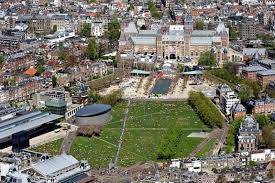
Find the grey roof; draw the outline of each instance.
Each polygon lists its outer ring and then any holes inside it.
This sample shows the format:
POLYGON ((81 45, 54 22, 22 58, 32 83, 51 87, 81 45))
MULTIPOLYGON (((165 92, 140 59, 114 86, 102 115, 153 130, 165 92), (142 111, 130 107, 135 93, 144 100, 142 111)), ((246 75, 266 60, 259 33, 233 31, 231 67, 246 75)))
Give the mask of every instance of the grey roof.
POLYGON ((260 71, 256 73, 259 75, 266 76, 271 75, 275 75, 275 71, 273 70, 263 70, 265 71, 260 71))
POLYGON ((147 71, 135 69, 134 68, 131 72, 131 74, 139 74, 146 75, 150 75, 151 71, 147 71))
POLYGON ((195 30, 191 33, 191 37, 210 37, 214 36, 215 32, 216 31, 210 30, 195 30))
POLYGON ((254 72, 263 71, 267 70, 267 69, 259 65, 251 65, 253 66, 248 66, 243 68, 242 70, 248 72, 254 72))
POLYGON ((130 22, 126 28, 125 28, 124 32, 127 33, 133 33, 137 34, 138 32, 138 31, 134 22, 130 22))
POLYGON ((191 41, 190 44, 193 45, 210 45, 208 46, 212 45, 212 37, 191 37, 191 41))
POLYGON ((193 71, 184 72, 181 74, 186 75, 200 75, 204 73, 200 70, 195 70, 193 71))
POLYGON ((184 37, 183 34, 181 35, 163 35, 162 37, 162 41, 184 41, 184 37))
POLYGON ((240 132, 257 132, 259 131, 259 127, 257 123, 255 122, 254 118, 250 116, 246 116, 244 120, 241 124, 239 131, 240 132))
POLYGON ((244 48, 243 51, 243 55, 247 55, 252 56, 257 52, 262 56, 264 56, 266 53, 266 49, 264 48, 244 48))
POLYGON ((44 176, 49 176, 53 175, 58 172, 64 169, 79 163, 79 161, 72 156, 71 155, 61 154, 63 155, 56 156, 52 158, 48 159, 44 161, 41 161, 37 163, 31 165, 31 166, 35 171, 44 176))
POLYGON ((39 112, 34 112, 15 118, 4 121, 1 123, 0 124, 0 139, 2 139, 11 136, 11 135, 25 130, 27 131, 34 128, 41 126, 41 125, 52 121, 58 119, 62 117, 61 115, 51 114, 52 113, 37 111, 39 112))
POLYGON ((259 60, 258 62, 263 64, 272 65, 270 64, 275 64, 275 60, 267 59, 262 59, 264 60, 259 60))
POLYGON ((76 116, 79 117, 87 117, 94 116, 98 115, 103 114, 111 110, 111 106, 110 105, 102 104, 91 104, 93 105, 89 105, 85 106, 76 112, 76 116))
POLYGON ((137 36, 133 36, 129 39, 132 40, 133 43, 137 45, 141 44, 148 45, 156 45, 156 37, 151 37, 147 36, 149 37, 137 36))
POLYGON ((158 31, 159 30, 139 30, 139 35, 140 35, 147 36, 145 35, 150 36, 156 36, 158 31))
POLYGON ((240 103, 238 103, 232 106, 232 111, 235 112, 246 112, 246 108, 240 103))

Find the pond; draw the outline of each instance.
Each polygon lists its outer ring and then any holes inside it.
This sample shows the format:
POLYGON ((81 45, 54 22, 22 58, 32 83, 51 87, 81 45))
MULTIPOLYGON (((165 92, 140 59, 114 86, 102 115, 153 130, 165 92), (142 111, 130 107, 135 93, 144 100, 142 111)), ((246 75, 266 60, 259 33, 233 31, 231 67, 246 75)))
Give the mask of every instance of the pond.
POLYGON ((151 93, 156 94, 167 94, 169 90, 172 80, 170 79, 159 79, 154 86, 154 87, 151 93))

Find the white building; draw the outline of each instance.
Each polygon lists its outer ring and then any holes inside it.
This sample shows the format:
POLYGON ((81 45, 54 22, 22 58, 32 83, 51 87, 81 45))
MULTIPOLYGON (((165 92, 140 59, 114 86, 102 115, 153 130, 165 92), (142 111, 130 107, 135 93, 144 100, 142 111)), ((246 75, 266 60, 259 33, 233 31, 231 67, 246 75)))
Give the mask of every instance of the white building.
POLYGON ((99 37, 103 36, 105 32, 106 28, 106 27, 103 22, 95 22, 91 23, 91 32, 92 36, 99 37))
POLYGON ((231 110, 232 106, 233 106, 238 103, 240 103, 240 99, 238 97, 235 93, 234 91, 229 91, 222 95, 221 100, 221 104, 222 110, 226 113, 224 114, 229 115, 231 114, 231 110))
POLYGON ((189 170, 187 171, 194 172, 201 172, 202 170, 202 162, 199 160, 195 160, 197 161, 187 162, 189 163, 184 163, 185 167, 189 170))

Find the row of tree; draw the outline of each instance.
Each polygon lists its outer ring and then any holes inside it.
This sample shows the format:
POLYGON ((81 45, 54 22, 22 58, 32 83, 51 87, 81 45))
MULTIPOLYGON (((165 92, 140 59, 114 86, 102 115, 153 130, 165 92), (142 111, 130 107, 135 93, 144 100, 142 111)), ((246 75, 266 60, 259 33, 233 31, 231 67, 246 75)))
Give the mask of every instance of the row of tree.
POLYGON ((189 93, 189 99, 188 99, 190 104, 197 112, 205 124, 211 127, 217 127, 222 128, 224 120, 220 112, 214 105, 210 100, 210 99, 203 95, 203 93, 199 92, 195 92, 193 91, 189 93))

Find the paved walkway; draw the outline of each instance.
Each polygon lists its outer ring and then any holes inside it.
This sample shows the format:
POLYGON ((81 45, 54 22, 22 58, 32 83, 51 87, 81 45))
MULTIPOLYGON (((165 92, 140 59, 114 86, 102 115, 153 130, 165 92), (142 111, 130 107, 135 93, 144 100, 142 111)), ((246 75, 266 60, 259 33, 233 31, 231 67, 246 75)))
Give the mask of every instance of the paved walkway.
POLYGON ((70 148, 72 144, 75 137, 76 137, 76 132, 77 134, 76 130, 71 130, 70 132, 69 130, 64 138, 61 148, 61 150, 60 150, 62 154, 65 153, 65 154, 69 154, 70 148))
POLYGON ((114 163, 113 166, 116 167, 116 166, 120 152, 123 140, 124 133, 125 131, 126 123, 128 119, 129 108, 131 103, 131 100, 128 100, 128 104, 125 112, 125 115, 122 128, 121 131, 121 135, 120 135, 118 147, 116 155, 114 159, 114 163))

